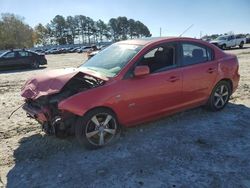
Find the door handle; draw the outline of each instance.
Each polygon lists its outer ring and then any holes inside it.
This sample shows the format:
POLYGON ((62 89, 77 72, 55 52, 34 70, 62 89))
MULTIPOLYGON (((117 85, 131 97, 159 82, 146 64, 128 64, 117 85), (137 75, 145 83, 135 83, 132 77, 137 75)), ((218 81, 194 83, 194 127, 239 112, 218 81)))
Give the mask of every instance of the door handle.
POLYGON ((209 68, 207 71, 207 73, 211 73, 210 74, 214 72, 215 71, 214 68, 209 68))
POLYGON ((168 80, 170 82, 175 82, 179 80, 179 78, 175 76, 171 76, 168 80))

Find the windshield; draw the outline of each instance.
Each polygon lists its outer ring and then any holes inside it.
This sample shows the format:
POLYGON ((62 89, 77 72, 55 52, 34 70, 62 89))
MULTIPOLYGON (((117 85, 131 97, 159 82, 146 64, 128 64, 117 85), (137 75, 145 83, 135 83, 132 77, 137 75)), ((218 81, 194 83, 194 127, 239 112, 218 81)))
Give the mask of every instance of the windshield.
POLYGON ((112 77, 116 76, 125 65, 142 49, 142 46, 137 45, 121 44, 117 43, 108 47, 97 54, 90 59, 82 65, 79 67, 84 68, 85 68, 100 72, 102 74, 103 74, 108 77, 112 77))
POLYGON ((5 52, 0 52, 0 57, 2 57, 6 54, 7 54, 8 51, 3 51, 5 52))
POLYGON ((221 36, 217 38, 215 39, 217 40, 227 40, 226 37, 221 36))

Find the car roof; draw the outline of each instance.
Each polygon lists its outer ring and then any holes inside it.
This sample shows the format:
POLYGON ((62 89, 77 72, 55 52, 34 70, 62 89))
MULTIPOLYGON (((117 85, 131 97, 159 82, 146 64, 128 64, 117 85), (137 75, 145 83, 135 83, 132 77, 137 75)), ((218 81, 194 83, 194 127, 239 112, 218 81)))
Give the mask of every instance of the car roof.
POLYGON ((170 38, 174 38, 172 37, 148 37, 146 38, 141 38, 128 40, 117 42, 121 44, 125 44, 140 45, 144 45, 142 46, 159 41, 170 38))
POLYGON ((173 40, 180 41, 184 40, 193 41, 200 41, 200 39, 197 39, 185 37, 150 37, 146 38, 134 39, 131 40, 121 41, 117 43, 124 44, 140 45, 144 46, 155 43, 163 41, 167 42, 168 41, 175 41, 173 40))
POLYGON ((11 49, 13 50, 8 50, 5 52, 17 52, 24 51, 28 51, 30 50, 22 49, 11 49))
POLYGON ((34 54, 36 54, 36 52, 30 50, 22 49, 15 49, 11 50, 8 50, 2 53, 1 52, 1 56, 2 56, 8 53, 13 52, 28 52, 34 54))
MULTIPOLYGON (((216 48, 214 45, 200 39, 193 38, 187 37, 151 37, 147 38, 142 38, 138 39, 128 40, 117 42, 119 44, 124 44, 139 45, 144 46, 144 47, 152 45, 157 44, 168 42, 192 42, 197 43, 201 45, 204 45, 211 48, 211 49, 216 50, 217 46, 216 48)), ((218 53, 224 54, 224 52, 222 51, 218 53)))

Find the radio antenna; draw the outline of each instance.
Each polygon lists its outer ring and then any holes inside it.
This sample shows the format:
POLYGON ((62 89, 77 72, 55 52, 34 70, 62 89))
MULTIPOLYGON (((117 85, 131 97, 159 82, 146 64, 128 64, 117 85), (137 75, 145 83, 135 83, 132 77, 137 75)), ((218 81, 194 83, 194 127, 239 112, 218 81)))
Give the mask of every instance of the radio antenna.
POLYGON ((179 37, 183 37, 181 36, 188 31, 192 26, 193 28, 193 24, 191 25, 180 35, 179 36, 179 37))

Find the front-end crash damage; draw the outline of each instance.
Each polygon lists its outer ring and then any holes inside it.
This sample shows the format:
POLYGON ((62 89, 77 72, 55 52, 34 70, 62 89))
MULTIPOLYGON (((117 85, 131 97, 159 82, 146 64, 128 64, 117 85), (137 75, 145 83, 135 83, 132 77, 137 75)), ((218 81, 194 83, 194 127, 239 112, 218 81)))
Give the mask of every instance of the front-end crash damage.
MULTIPOLYGON (((107 79, 99 76, 92 76, 91 74, 80 71, 75 71, 75 70, 69 73, 60 75, 55 73, 53 78, 45 76, 38 78, 29 80, 22 89, 21 95, 25 98, 25 103, 23 109, 27 112, 27 116, 35 119, 42 125, 42 129, 48 134, 54 134, 60 137, 70 134, 74 134, 74 124, 78 116, 67 111, 60 110, 57 105, 64 100, 78 93, 104 85, 104 84, 107 79)), ((50 75, 54 73, 51 71, 50 75)))

